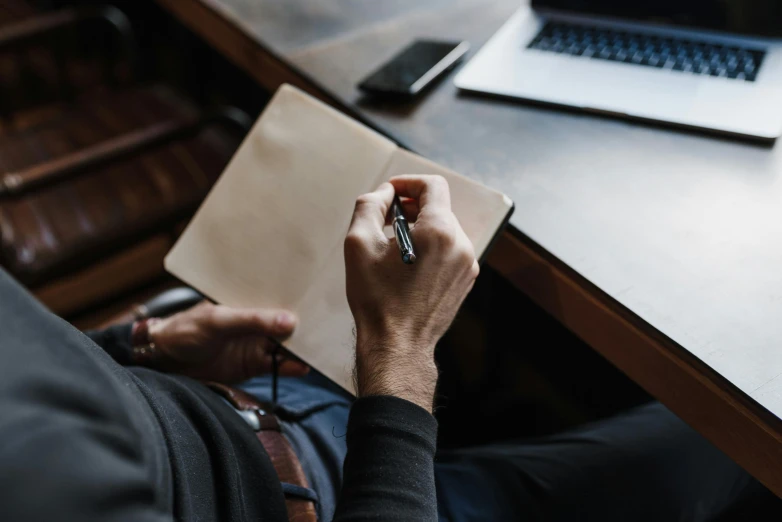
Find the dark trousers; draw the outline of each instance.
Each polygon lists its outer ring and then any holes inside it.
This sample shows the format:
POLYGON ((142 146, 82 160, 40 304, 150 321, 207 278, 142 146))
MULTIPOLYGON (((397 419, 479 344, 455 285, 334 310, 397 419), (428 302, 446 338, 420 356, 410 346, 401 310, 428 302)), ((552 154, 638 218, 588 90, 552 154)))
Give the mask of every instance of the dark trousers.
MULTIPOLYGON (((569 432, 536 440, 522 440, 442 452, 436 457, 435 470, 440 520, 452 522, 473 521, 512 521, 689 522, 714 520, 737 502, 768 492, 738 466, 659 403, 652 403, 607 420, 583 426, 569 432)), ((281 379, 279 400, 284 429, 301 459, 311 484, 319 496, 320 520, 331 520, 341 483, 341 467, 346 453, 345 436, 350 398, 318 375, 302 379, 281 379)), ((266 402, 270 397, 270 379, 261 378, 245 383, 244 388, 266 402)))

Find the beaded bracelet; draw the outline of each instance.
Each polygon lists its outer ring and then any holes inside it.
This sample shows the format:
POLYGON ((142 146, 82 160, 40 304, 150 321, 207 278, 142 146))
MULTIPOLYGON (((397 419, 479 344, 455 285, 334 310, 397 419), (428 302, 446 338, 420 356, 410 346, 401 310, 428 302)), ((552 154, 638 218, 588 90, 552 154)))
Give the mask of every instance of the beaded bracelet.
POLYGON ((131 356, 133 364, 140 366, 153 367, 160 357, 160 353, 155 344, 151 339, 149 333, 149 326, 160 319, 155 318, 147 318, 135 322, 132 327, 131 338, 132 351, 131 356))

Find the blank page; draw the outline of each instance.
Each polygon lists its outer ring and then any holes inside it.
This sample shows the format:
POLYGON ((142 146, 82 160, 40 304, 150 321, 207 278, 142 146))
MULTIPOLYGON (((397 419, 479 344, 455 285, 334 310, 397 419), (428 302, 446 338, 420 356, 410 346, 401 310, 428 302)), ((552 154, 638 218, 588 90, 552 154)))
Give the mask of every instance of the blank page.
POLYGON ((283 85, 278 91, 166 259, 166 269, 219 303, 240 307, 280 307, 298 312, 301 299, 335 249, 341 245, 357 195, 369 190, 378 173, 384 169, 397 145, 292 87, 283 85))

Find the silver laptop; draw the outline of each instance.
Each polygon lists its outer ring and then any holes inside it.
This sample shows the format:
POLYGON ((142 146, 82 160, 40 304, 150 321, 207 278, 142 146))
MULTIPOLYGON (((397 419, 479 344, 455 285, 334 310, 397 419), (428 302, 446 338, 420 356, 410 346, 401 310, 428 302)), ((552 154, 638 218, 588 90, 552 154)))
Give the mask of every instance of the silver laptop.
POLYGON ((634 2, 619 0, 532 0, 532 5, 521 8, 460 72, 455 81, 459 88, 470 91, 537 101, 608 114, 654 121, 772 141, 782 134, 782 38, 782 3, 777 0, 662 0, 634 2))

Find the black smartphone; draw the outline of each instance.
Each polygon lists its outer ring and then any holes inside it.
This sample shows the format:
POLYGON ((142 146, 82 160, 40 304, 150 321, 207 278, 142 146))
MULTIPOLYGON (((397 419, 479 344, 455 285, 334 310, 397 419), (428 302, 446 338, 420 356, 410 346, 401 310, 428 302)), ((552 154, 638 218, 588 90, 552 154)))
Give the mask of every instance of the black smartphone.
POLYGON ((371 74, 358 85, 360 89, 369 93, 394 97, 410 98, 421 92, 444 73, 458 63, 468 50, 470 45, 466 42, 448 42, 429 40, 416 40, 371 74))

